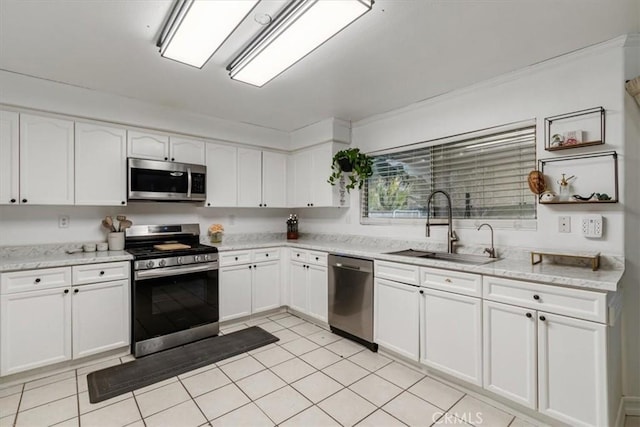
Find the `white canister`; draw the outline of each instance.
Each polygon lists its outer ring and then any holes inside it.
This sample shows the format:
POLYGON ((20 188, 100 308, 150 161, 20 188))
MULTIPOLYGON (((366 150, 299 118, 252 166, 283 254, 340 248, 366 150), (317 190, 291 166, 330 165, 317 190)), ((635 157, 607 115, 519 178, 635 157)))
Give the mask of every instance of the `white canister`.
POLYGON ((124 232, 112 232, 108 234, 108 246, 110 251, 124 250, 125 243, 124 232))

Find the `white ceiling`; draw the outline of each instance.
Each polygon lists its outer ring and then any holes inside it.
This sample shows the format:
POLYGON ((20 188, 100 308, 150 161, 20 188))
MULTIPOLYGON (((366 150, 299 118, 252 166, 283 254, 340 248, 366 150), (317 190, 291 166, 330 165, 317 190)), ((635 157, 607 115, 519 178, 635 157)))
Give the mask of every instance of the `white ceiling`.
MULTIPOLYGON (((251 14, 238 30, 201 70, 161 58, 155 45, 161 28, 173 5, 172 0, 0 0, 0 68, 7 70, 134 98, 212 116, 288 131, 294 130, 330 117, 354 121, 388 111, 621 35, 640 31, 640 0, 376 0, 373 10, 261 89, 230 80, 225 68, 241 45, 260 28, 251 14)), ((271 13, 282 7, 284 0, 263 0, 258 7, 271 13)))

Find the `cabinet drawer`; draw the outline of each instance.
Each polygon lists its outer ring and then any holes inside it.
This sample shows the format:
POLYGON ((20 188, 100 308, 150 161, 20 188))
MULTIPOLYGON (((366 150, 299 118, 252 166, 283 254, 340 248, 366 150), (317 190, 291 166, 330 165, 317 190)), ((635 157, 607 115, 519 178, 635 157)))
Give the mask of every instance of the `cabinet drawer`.
POLYGON ((309 251, 308 254, 308 258, 307 260, 310 265, 316 265, 327 266, 328 254, 324 252, 309 251))
POLYGON ((474 274, 424 267, 420 267, 420 285, 425 287, 478 297, 482 297, 482 276, 474 274))
POLYGON ((560 287, 508 279, 483 276, 483 295, 485 299, 549 312, 562 315, 605 323, 607 319, 607 302, 606 293, 560 287))
POLYGON ((1 281, 0 290, 2 294, 6 294, 18 292, 39 290, 67 286, 71 286, 71 267, 54 268, 35 270, 29 270, 4 273, 1 276, 1 281))
POLYGON ((294 248, 291 251, 290 255, 291 259, 295 261, 306 262, 308 257, 308 252, 303 250, 299 250, 294 248))
POLYGON ((419 285, 419 267, 405 264, 382 261, 375 261, 375 276, 399 282, 415 285, 419 285))
POLYGON ((225 266, 243 264, 252 262, 251 255, 251 251, 247 250, 248 251, 243 251, 223 252, 219 253, 219 266, 225 266))
POLYGON ((105 263, 74 266, 72 268, 73 285, 78 285, 90 283, 96 283, 117 280, 129 279, 130 263, 128 262, 115 262, 113 263, 105 263))
POLYGON ((259 249, 253 251, 253 262, 260 262, 274 260, 278 260, 280 257, 280 250, 277 248, 269 248, 265 249, 259 249))

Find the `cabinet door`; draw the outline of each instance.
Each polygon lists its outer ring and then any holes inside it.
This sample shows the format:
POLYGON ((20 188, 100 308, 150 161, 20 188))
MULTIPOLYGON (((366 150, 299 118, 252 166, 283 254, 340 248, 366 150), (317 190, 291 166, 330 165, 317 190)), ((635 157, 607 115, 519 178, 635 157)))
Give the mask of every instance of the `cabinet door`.
POLYGON ((237 148, 232 146, 209 143, 206 146, 206 156, 207 176, 206 189, 207 195, 206 206, 225 207, 233 207, 237 206, 238 177, 237 168, 237 148))
POLYGON ((68 287, 29 292, 24 292, 0 296, 0 375, 7 375, 71 359, 71 296, 68 287))
POLYGON ((205 142, 203 141, 172 136, 170 139, 170 160, 183 163, 205 165, 205 142))
POLYGON ((239 148, 238 151, 238 206, 243 207, 262 207, 262 152, 259 150, 239 148))
POLYGON ((127 178, 126 159, 126 133, 125 129, 83 123, 75 123, 75 205, 126 205, 127 178))
POLYGON ((156 160, 169 160, 169 136, 146 133, 135 131, 128 131, 127 143, 128 157, 156 160))
POLYGON ((287 184, 286 175, 286 169, 287 167, 285 154, 264 151, 262 154, 262 187, 263 189, 262 200, 264 207, 286 207, 286 188, 287 184))
POLYGON ((310 196, 310 185, 309 181, 311 164, 311 151, 303 151, 290 156, 288 166, 288 175, 290 178, 289 183, 290 187, 289 192, 290 196, 288 201, 290 207, 305 207, 310 206, 311 201, 310 196))
POLYGON ((419 308, 418 287, 403 284, 383 279, 376 278, 374 288, 374 340, 381 346, 398 353, 415 361, 419 361, 419 308))
POLYGON ((252 271, 249 265, 234 266, 220 268, 219 289, 220 321, 223 321, 249 315, 251 314, 251 293, 252 271))
POLYGON ((538 357, 539 411, 573 426, 602 426, 610 424, 607 409, 606 340, 606 325, 542 312, 538 312, 538 357))
POLYGON ((130 343, 129 280, 121 280, 95 284, 78 286, 73 288, 72 305, 73 357, 74 359, 126 346, 130 343))
POLYGON ((308 313, 313 316, 325 322, 328 322, 328 271, 327 267, 315 265, 308 265, 307 270, 308 296, 308 313))
POLYGON ((0 111, 0 204, 19 204, 19 117, 18 113, 5 111, 0 111))
POLYGON ((421 362, 429 366, 477 385, 482 386, 482 299, 423 288, 420 292, 422 296, 421 319, 421 362))
POLYGON ((252 298, 252 313, 263 311, 280 307, 280 261, 265 262, 257 263, 253 265, 252 298))
POLYGON ((536 311, 515 306, 502 304, 488 301, 484 301, 483 310, 483 323, 484 327, 483 350, 484 367, 483 372, 484 388, 533 409, 537 409, 537 344, 536 311))
POLYGON ((333 186, 327 182, 329 176, 331 172, 332 156, 332 144, 328 143, 314 148, 311 152, 311 162, 309 182, 309 190, 311 198, 311 202, 313 206, 333 206, 333 192, 336 187, 333 186))
POLYGON ((290 265, 290 277, 291 307, 294 309, 304 313, 308 313, 307 280, 306 265, 296 262, 292 262, 290 265))
POLYGON ((74 125, 72 121, 22 114, 20 118, 20 195, 21 203, 36 204, 71 205, 74 203, 74 125))

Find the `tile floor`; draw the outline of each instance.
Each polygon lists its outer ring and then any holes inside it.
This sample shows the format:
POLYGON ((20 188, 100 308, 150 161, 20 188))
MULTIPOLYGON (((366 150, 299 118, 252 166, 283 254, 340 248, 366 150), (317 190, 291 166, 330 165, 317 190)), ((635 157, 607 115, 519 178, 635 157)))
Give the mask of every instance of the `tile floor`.
MULTIPOLYGON (((89 404, 86 377, 89 372, 132 360, 131 356, 111 360, 12 386, 0 387, 0 426, 73 426, 146 427, 249 426, 422 426, 437 425, 530 426, 526 422, 393 360, 368 350, 304 320, 284 312, 222 327, 223 334, 255 324, 279 337, 278 342, 97 404, 89 404)), ((640 426, 629 417, 626 426, 640 426)))

